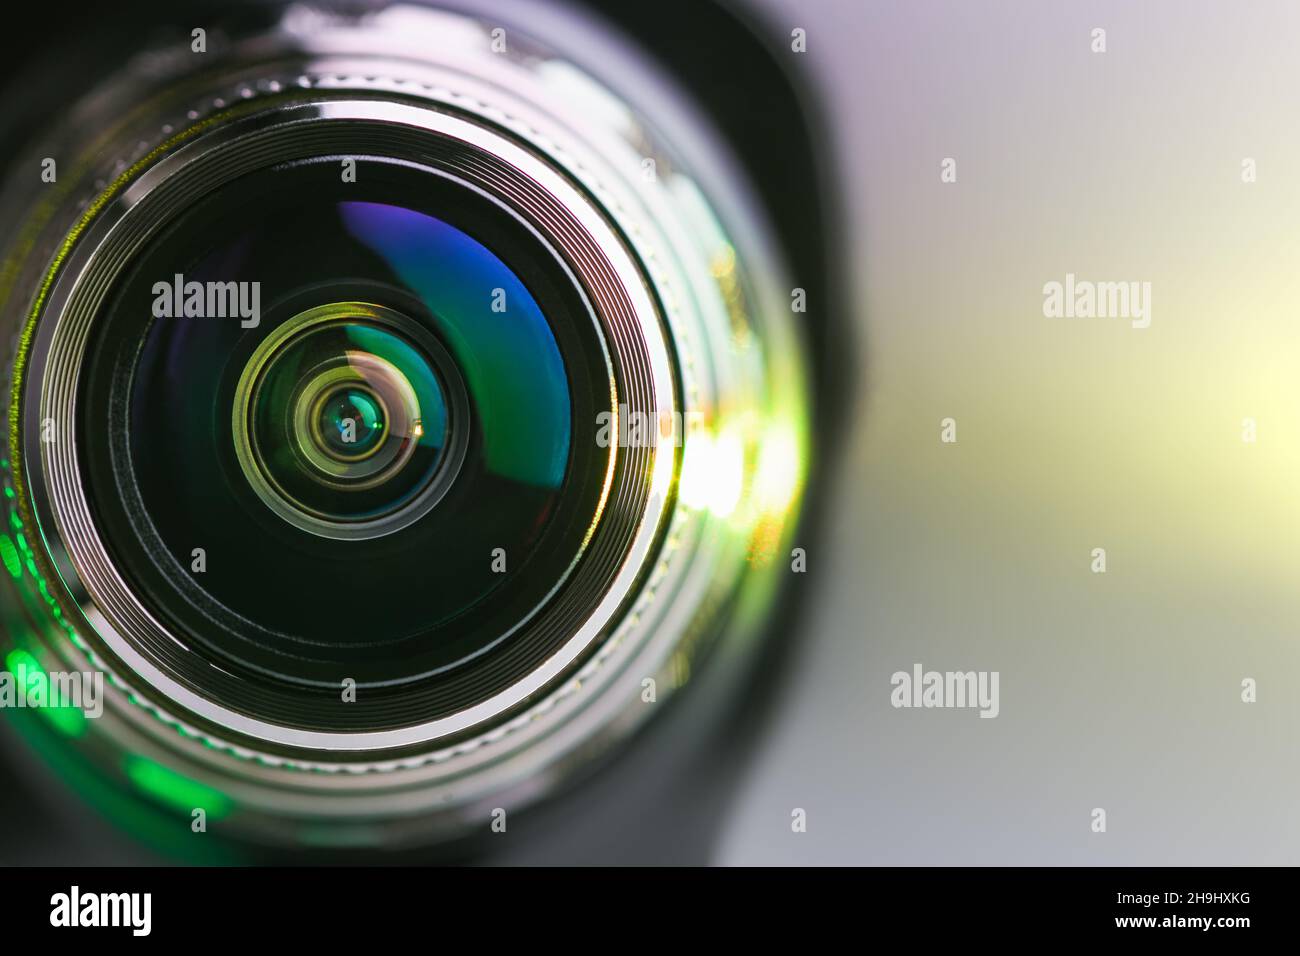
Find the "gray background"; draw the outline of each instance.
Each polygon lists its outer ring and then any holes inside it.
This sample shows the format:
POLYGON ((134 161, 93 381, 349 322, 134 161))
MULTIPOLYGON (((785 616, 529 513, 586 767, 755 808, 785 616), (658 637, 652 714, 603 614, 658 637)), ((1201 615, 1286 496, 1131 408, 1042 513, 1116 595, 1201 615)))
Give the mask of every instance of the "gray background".
POLYGON ((804 59, 836 122, 833 150, 843 175, 862 374, 826 540, 810 558, 808 614, 771 728, 729 811, 717 859, 722 863, 1277 864, 1297 862, 1297 597, 1300 449, 1296 316, 1300 66, 1293 49, 1300 14, 1292 3, 764 2, 772 32, 809 31, 804 59), (1000 670, 1002 715, 989 721, 970 711, 892 709, 889 676, 918 662, 938 670, 1000 670), (1042 286, 1071 272, 1087 279, 1152 281, 1152 327, 1137 331, 1121 320, 1050 320, 1042 315, 1042 286), (958 420, 958 444, 939 443, 939 420, 958 420), (1108 548, 1108 573, 1090 572, 1091 548, 1108 548), (939 182, 942 158, 958 159, 958 183, 939 182), (1259 703, 1240 702, 1242 678, 1259 681, 1259 703), (1091 833, 1091 808, 1107 809, 1108 832, 1091 833), (793 807, 808 811, 807 833, 790 832, 793 807), (1257 159, 1258 182, 1241 182, 1242 158, 1257 159), (1092 28, 1107 29, 1107 52, 1090 51, 1092 28), (1258 420, 1258 442, 1240 440, 1245 416, 1258 420))

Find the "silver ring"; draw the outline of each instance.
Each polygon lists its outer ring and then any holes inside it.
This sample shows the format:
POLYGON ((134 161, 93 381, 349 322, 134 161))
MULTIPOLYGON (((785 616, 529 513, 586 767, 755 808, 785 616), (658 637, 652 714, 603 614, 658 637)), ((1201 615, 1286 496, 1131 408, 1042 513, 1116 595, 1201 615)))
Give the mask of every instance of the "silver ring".
MULTIPOLYGON (((86 622, 116 657, 157 694, 218 727, 266 743, 318 751, 384 751, 425 744, 496 720, 564 675, 607 630, 641 574, 641 560, 658 536, 674 474, 674 455, 656 448, 648 448, 648 488, 630 547, 609 588, 582 625, 555 653, 509 688, 452 715, 401 728, 360 732, 304 730, 250 717, 194 691, 151 660, 128 635, 147 634, 158 640, 175 640, 118 573, 95 524, 81 481, 76 438, 76 388, 89 330, 108 284, 96 271, 107 244, 117 241, 125 255, 147 240, 151 230, 137 225, 138 210, 149 209, 151 198, 205 158, 215 167, 206 183, 214 186, 264 159, 248 142, 272 143, 276 133, 307 124, 335 121, 372 123, 417 130, 452 146, 467 159, 453 173, 468 185, 536 218, 563 252, 592 301, 607 337, 616 340, 637 333, 648 362, 644 384, 655 416, 676 412, 674 375, 660 317, 635 261, 598 209, 568 179, 531 152, 493 130, 431 108, 404 103, 338 99, 255 112, 189 142, 155 164, 103 208, 66 263, 50 295, 29 358, 28 390, 39 389, 40 404, 28 402, 24 433, 24 459, 31 495, 49 548, 86 622), (55 434, 73 436, 69 441, 41 442, 41 423, 53 420, 55 434), (530 208, 539 196, 553 200, 530 208)), ((612 445, 611 455, 628 453, 612 445)))

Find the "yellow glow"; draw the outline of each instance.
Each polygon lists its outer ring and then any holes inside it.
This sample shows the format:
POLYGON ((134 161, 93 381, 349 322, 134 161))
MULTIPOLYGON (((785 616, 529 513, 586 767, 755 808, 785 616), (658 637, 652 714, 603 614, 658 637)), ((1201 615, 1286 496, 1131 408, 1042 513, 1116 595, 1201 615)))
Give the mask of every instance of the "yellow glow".
POLYGON ((745 472, 744 444, 736 428, 728 428, 715 436, 704 432, 698 432, 692 435, 685 446, 679 492, 681 501, 688 507, 708 510, 719 517, 729 517, 737 508, 743 491, 745 472))
POLYGON ((800 447, 793 428, 784 423, 774 423, 766 429, 760 440, 759 459, 754 484, 755 503, 763 511, 783 511, 791 504, 798 490, 802 468, 800 447))

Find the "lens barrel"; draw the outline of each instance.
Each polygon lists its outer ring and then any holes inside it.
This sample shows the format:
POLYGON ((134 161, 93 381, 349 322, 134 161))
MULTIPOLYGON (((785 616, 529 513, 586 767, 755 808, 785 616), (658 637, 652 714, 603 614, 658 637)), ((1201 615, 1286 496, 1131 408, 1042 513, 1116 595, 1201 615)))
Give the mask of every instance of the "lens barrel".
POLYGON ((16 226, 0 280, 0 321, 14 336, 5 544, 13 551, 5 639, 51 669, 103 669, 111 679, 105 715, 67 747, 117 785, 138 787, 126 755, 143 755, 223 808, 231 831, 257 843, 346 845, 363 826, 370 845, 425 843, 459 833, 501 796, 538 797, 629 734, 721 646, 751 647, 789 564, 807 453, 805 358, 782 261, 743 182, 707 123, 668 116, 673 84, 642 63, 598 80, 578 66, 590 53, 482 20, 398 4, 358 19, 283 19, 267 30, 233 34, 217 58, 153 57, 118 74, 51 136, 65 174, 45 195, 9 188, 0 208, 16 226))

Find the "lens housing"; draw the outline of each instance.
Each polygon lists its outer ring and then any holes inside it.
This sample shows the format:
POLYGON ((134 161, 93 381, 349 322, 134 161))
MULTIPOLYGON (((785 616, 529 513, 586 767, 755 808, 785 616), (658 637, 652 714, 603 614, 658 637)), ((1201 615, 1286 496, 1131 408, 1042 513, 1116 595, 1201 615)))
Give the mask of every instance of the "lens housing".
MULTIPOLYGON (((254 841, 343 843, 361 822, 374 843, 429 841, 477 824, 486 801, 542 794, 649 717, 646 695, 665 701, 720 641, 743 647, 759 632, 791 540, 803 477, 806 437, 803 355, 779 258, 764 240, 765 228, 706 126, 690 124, 672 148, 612 90, 521 30, 505 56, 493 48, 494 23, 398 6, 360 22, 280 25, 266 35, 239 37, 216 65, 152 62, 170 76, 123 74, 100 95, 123 120, 90 143, 74 112, 59 148, 84 161, 39 208, 22 210, 15 281, 31 280, 31 298, 6 297, 2 320, 20 331, 11 414, 10 529, 28 569, 19 575, 35 653, 47 661, 104 667, 113 686, 107 713, 80 750, 106 774, 121 776, 120 755, 149 752, 173 773, 219 791, 233 808, 231 826, 254 841), (485 405, 519 418, 529 399, 466 362, 474 347, 377 244, 431 217, 486 247, 538 305, 564 372, 567 416, 535 408, 551 425, 557 481, 531 483, 555 497, 531 543, 505 555, 500 585, 449 588, 419 569, 437 550, 418 537, 463 492, 476 461, 509 471, 509 440, 489 455, 485 405), (300 280, 264 292, 257 328, 229 321, 190 336, 141 310, 139 291, 171 278, 168 253, 199 269, 213 249, 185 243, 238 233, 239 220, 304 182, 329 208, 309 221, 350 223, 388 270, 379 276, 308 256, 300 280), (416 601, 382 600, 374 629, 352 608, 311 608, 311 588, 296 582, 286 612, 258 586, 295 567, 342 567, 349 552, 386 565, 380 579, 416 601), (169 422, 165 386, 170 355, 220 357, 194 366, 204 416, 170 432, 186 453, 147 443, 151 426, 169 422), (194 506, 194 481, 168 481, 168 461, 188 478, 211 474, 230 519, 194 506), (428 460, 416 462, 414 417, 446 409, 428 460), (341 343, 380 331, 420 358, 406 367, 382 350, 341 343), (469 605, 423 614, 419 597, 473 592, 469 605), (294 367, 265 417, 258 412, 285 355, 294 367), (328 340, 300 362, 291 357, 315 328, 328 340), (353 440, 331 443, 330 428, 351 417, 353 440), (288 447, 296 471, 271 460, 288 447)), ((495 572, 492 542, 453 539, 441 574, 495 572)), ((338 594, 342 574, 318 576, 321 594, 338 594)))

